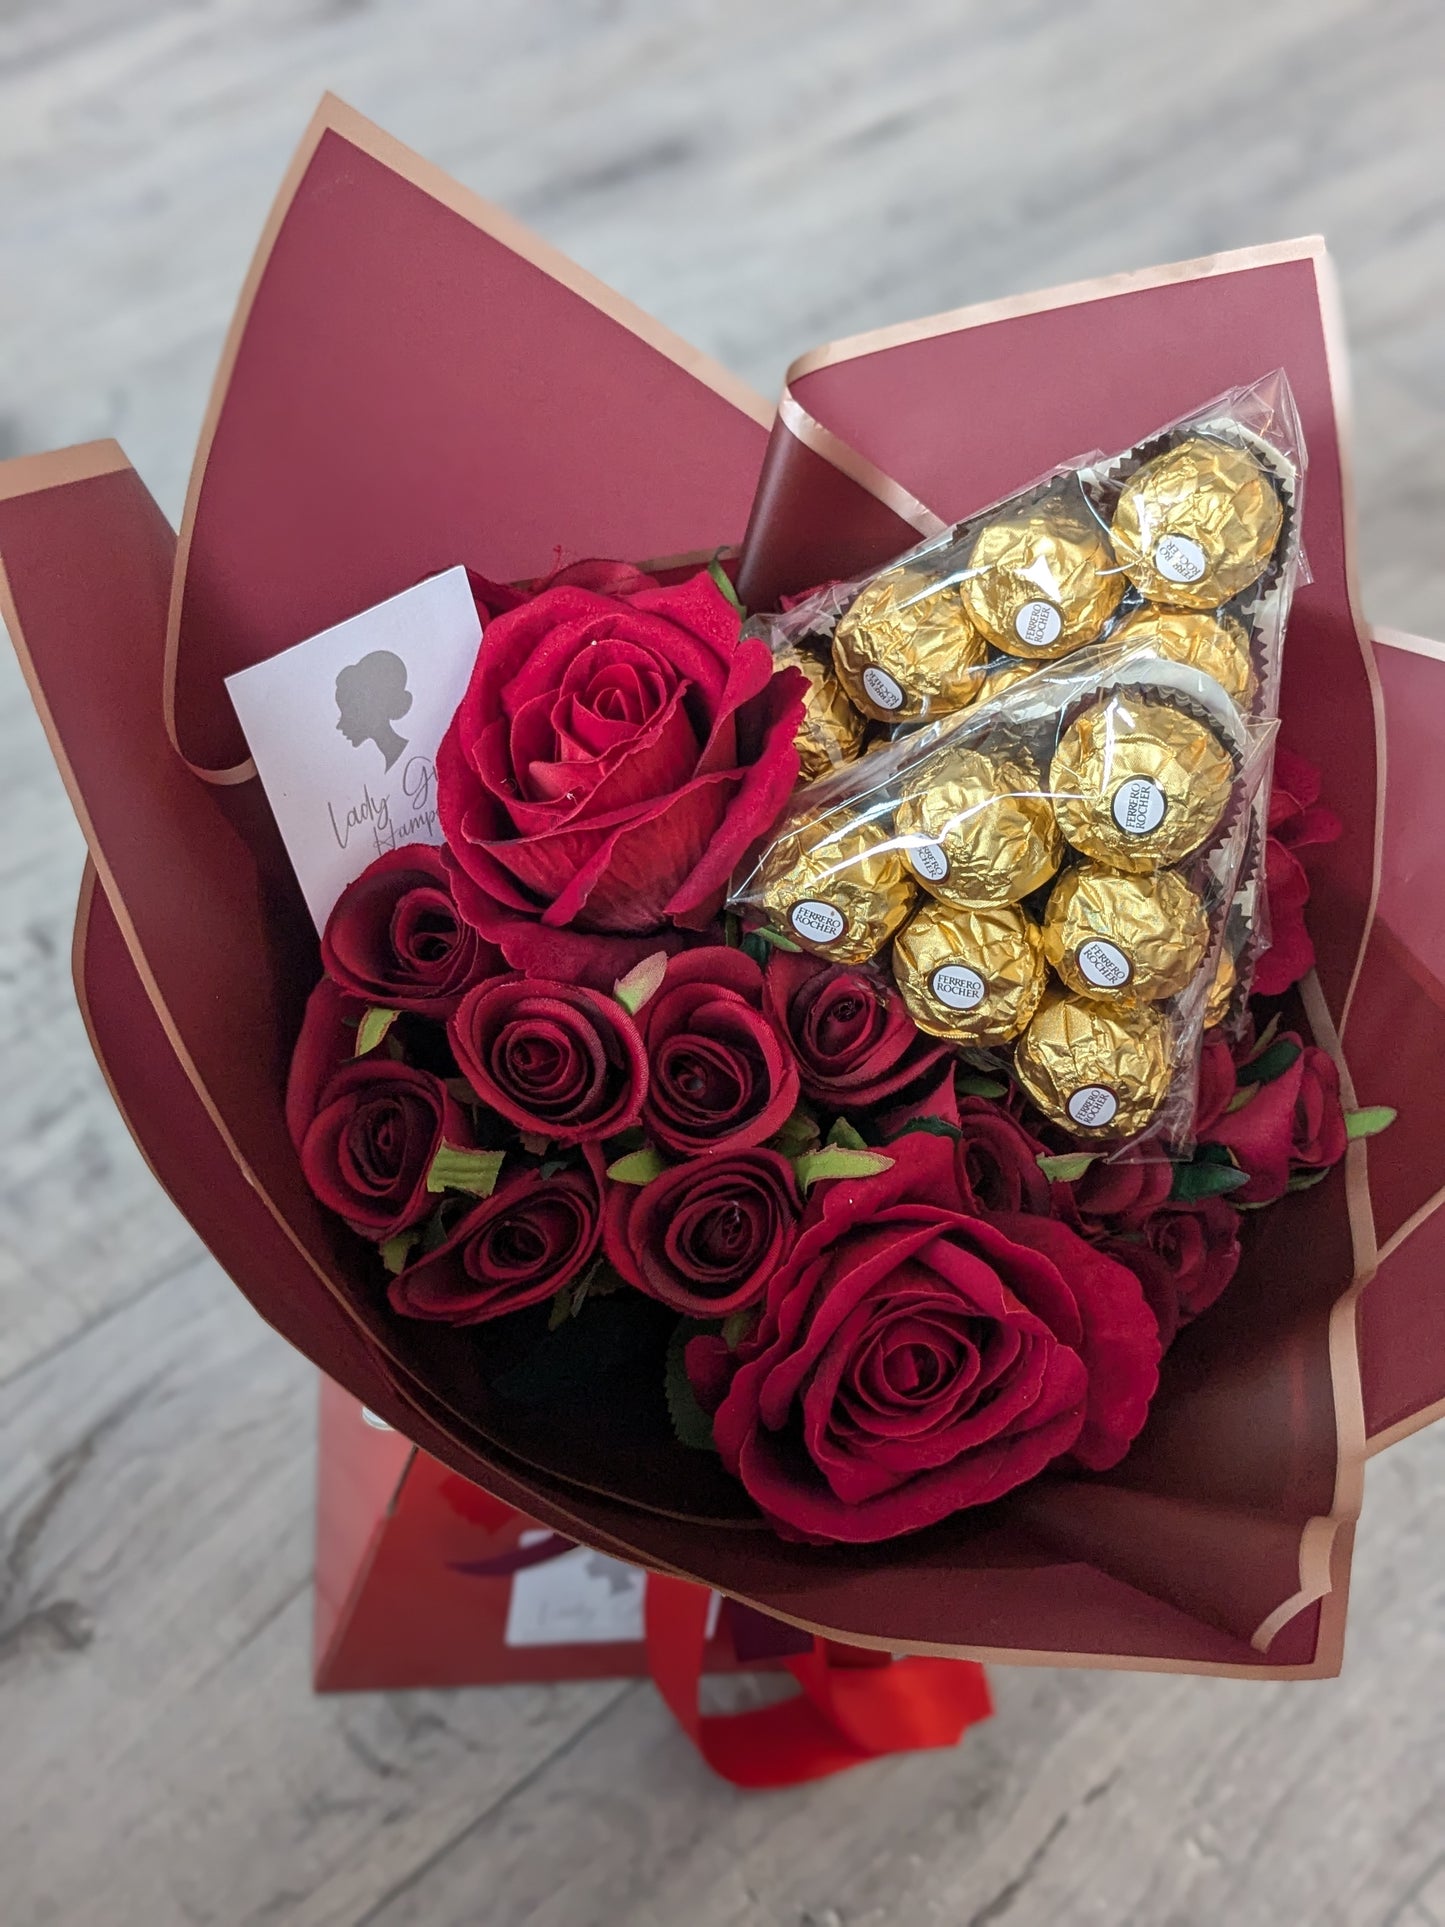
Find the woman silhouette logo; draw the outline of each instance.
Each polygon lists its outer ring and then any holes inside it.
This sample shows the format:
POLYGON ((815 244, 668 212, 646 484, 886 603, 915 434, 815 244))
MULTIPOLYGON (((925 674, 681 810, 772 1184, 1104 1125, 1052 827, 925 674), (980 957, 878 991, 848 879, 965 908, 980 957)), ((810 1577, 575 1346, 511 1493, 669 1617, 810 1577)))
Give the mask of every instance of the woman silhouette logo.
POLYGON ((414 700, 407 688, 406 664, 391 651, 372 651, 355 664, 342 669, 336 678, 335 697, 339 715, 337 729, 356 748, 371 740, 384 756, 385 769, 389 771, 408 744, 391 725, 407 714, 414 700))

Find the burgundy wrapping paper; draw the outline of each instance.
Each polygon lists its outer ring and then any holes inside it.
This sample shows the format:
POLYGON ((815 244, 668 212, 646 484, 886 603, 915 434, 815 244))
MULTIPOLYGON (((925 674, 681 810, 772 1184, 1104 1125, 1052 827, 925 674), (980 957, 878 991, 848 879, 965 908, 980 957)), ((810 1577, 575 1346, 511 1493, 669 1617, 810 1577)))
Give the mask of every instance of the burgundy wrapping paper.
MULTIPOLYGON (((782 1619, 856 1644, 1000 1659, 1303 1678, 1337 1670, 1364 1438, 1354 1303, 1375 1262, 1362 1144, 1346 1175, 1265 1215, 1233 1292, 1173 1350, 1150 1427, 1115 1475, 1050 1483, 892 1546, 845 1552, 789 1546, 758 1525, 714 1466, 632 1461, 597 1440, 528 1437, 447 1354, 444 1335, 401 1328, 348 1283, 364 1253, 306 1193, 283 1127, 280 1092, 300 1001, 316 970, 314 938, 228 718, 221 676, 449 562, 505 577, 547 566, 555 547, 647 557, 719 547, 749 525, 743 569, 755 597, 821 529, 828 543, 791 577, 856 567, 1089 443, 1118 446, 1225 385, 1284 364, 1303 403, 1312 459, 1305 535, 1317 577, 1291 635, 1286 737, 1317 756, 1331 715, 1349 714, 1353 735, 1327 767, 1350 832, 1320 875, 1321 978, 1307 998, 1318 1034, 1333 1048, 1374 900, 1375 696, 1352 594, 1337 352, 1318 248, 1272 250, 1043 297, 823 351, 796 367, 771 444, 736 384, 334 102, 325 105, 302 145, 247 285, 208 418, 173 574, 171 533, 113 444, 0 467, 0 583, 6 614, 88 839, 101 887, 83 901, 76 967, 97 1053, 156 1173, 258 1310, 330 1375, 441 1461, 558 1531, 718 1588, 782 1619), (368 280, 409 292, 359 303, 368 280)), ((1423 1315, 1419 1285, 1394 1292, 1365 1362, 1373 1407, 1397 1427, 1442 1387, 1393 1376, 1423 1315)), ((1410 1128, 1430 1095, 1410 1088, 1390 1152, 1411 1167, 1399 1208, 1441 1190, 1437 1140, 1410 1128)), ((1382 930, 1371 943, 1351 1016, 1404 1092, 1411 1044, 1368 1030, 1382 930)), ((1433 797, 1439 758, 1406 743, 1415 780, 1433 797)), ((1402 913, 1387 937, 1405 957, 1419 932, 1402 913)), ((1371 1064, 1364 1101, 1397 1101, 1371 1064)))

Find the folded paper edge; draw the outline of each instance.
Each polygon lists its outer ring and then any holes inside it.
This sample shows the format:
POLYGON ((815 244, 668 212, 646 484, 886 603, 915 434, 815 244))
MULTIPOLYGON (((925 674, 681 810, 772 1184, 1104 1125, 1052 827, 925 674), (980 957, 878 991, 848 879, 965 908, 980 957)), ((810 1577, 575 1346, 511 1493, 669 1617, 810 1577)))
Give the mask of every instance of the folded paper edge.
POLYGON ((771 426, 775 411, 746 382, 599 280, 503 210, 466 187, 330 92, 322 97, 288 165, 257 242, 223 344, 197 443, 179 531, 167 625, 163 678, 163 710, 167 737, 195 775, 215 785, 231 785, 251 780, 256 773, 252 758, 220 769, 199 765, 185 757, 180 745, 175 702, 182 610, 194 528, 210 455, 251 311, 278 237, 323 136, 332 132, 458 215, 639 338, 766 429, 771 426))
POLYGON ((1083 279, 1079 281, 965 305, 910 322, 892 324, 828 342, 801 355, 789 366, 785 378, 786 386, 823 369, 884 350, 1004 321, 1149 289, 1303 259, 1325 260, 1328 252, 1322 235, 1309 236, 1212 254, 1183 261, 1083 279))

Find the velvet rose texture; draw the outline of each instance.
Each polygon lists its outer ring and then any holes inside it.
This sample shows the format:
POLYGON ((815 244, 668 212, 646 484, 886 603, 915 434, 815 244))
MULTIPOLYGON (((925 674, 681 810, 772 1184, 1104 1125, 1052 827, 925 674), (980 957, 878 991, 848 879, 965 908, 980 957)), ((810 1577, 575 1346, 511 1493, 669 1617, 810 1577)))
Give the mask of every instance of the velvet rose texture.
POLYGON ((796 670, 774 675, 766 644, 740 638, 739 613, 706 572, 667 588, 632 572, 611 595, 562 582, 494 617, 485 630, 473 678, 438 753, 438 804, 463 912, 517 969, 605 987, 652 949, 684 947, 686 931, 703 929, 720 909, 729 876, 749 845, 773 825, 798 777, 796 734, 805 684, 796 670))

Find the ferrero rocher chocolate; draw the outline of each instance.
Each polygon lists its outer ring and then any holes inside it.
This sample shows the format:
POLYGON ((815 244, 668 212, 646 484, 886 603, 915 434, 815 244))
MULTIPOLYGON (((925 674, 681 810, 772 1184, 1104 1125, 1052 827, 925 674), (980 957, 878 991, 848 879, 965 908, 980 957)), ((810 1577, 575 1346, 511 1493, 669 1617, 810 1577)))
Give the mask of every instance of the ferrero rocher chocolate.
POLYGON ((840 828, 825 821, 784 833, 764 856, 757 882, 757 895, 777 926, 806 948, 835 961, 857 963, 873 958, 908 915, 918 895, 911 874, 892 838, 886 821, 853 821, 840 828))
POLYGON ((1221 1023, 1228 1014, 1237 982, 1237 966, 1232 951, 1226 945, 1221 948, 1215 973, 1207 996, 1203 1017, 1203 1025, 1206 1029, 1221 1023))
POLYGON ((1115 1006, 1089 1001, 1057 989, 1049 991, 1014 1049, 1014 1070, 1023 1088, 1048 1119, 1084 1137, 1121 1138, 1132 1136, 1146 1126, 1162 1104, 1170 1084, 1170 1031, 1166 1020, 1154 1005, 1115 1006))
POLYGON ((789 649, 777 653, 774 668, 797 667, 808 680, 803 719, 794 741, 799 754, 800 781, 813 782, 857 757, 861 750, 867 721, 850 703, 828 666, 808 653, 789 649))
POLYGON ((1057 869, 1064 850, 1050 799, 1042 793, 1039 773, 1014 760, 959 747, 945 748, 908 772, 893 822, 910 869, 931 894, 954 905, 978 907, 1016 902, 1044 883, 1057 869))
POLYGON ((1069 844, 1107 867, 1140 873, 1176 864, 1202 844, 1218 824, 1228 804, 1234 777, 1233 761, 1211 727, 1170 704, 1118 692, 1083 711, 1065 729, 1051 765, 1049 783, 1058 824, 1069 844))
POLYGON ((1177 994, 1190 983, 1205 958, 1210 936, 1208 916, 1197 893, 1179 872, 1166 870, 1139 876, 1085 863, 1065 872, 1052 889, 1044 916, 1043 937, 1046 959, 1070 990, 1086 997, 1111 1002, 1153 1001, 1177 994))
POLYGON ((984 683, 978 698, 979 702, 989 701, 1030 680, 1035 676, 1042 664, 1006 658, 999 658, 988 665, 984 683))
POLYGON ((1158 608, 1146 604, 1131 614, 1114 633, 1113 642, 1147 645, 1166 660, 1191 666, 1214 678, 1237 705, 1247 705, 1254 692, 1256 682, 1248 638, 1241 624, 1232 617, 1217 613, 1158 608))
POLYGON ((1269 561, 1282 528, 1282 499, 1269 475, 1252 455, 1233 443, 1195 434, 1152 459, 1122 489, 1111 525, 1115 551, 1126 573, 1150 602, 1196 610, 1214 609, 1258 579, 1269 561))
POLYGON ((957 582, 940 585, 920 570, 890 569, 866 584, 835 626, 833 649, 834 670, 847 697, 862 713, 879 721, 896 722, 949 713, 968 706, 978 695, 987 648, 972 621, 957 582))
POLYGON ((1047 980, 1039 928, 1013 904, 987 909, 965 909, 926 900, 894 939, 892 968, 905 1002, 918 1027, 934 1036, 979 1046, 1008 1042, 1024 1028, 1040 1002, 1047 980))
POLYGON ((1046 498, 1033 509, 988 523, 977 536, 962 587, 975 625, 998 649, 1028 660, 1052 660, 1098 638, 1114 611, 1126 586, 1102 531, 1082 509, 1046 498))

